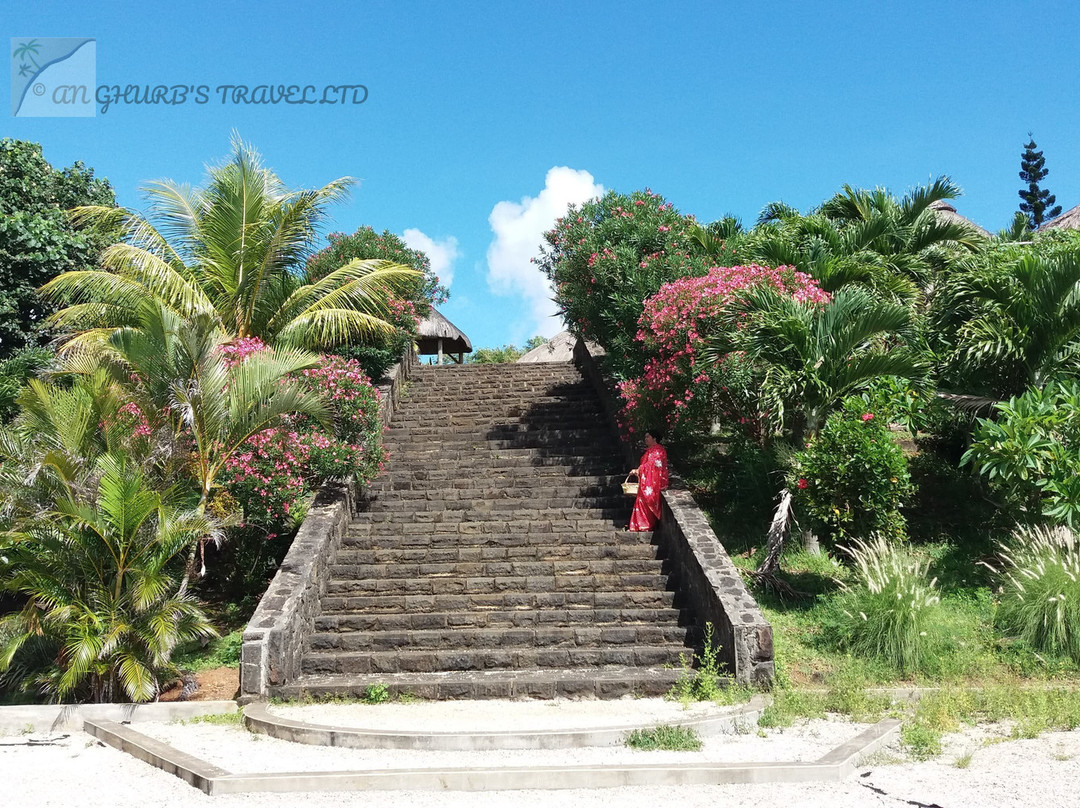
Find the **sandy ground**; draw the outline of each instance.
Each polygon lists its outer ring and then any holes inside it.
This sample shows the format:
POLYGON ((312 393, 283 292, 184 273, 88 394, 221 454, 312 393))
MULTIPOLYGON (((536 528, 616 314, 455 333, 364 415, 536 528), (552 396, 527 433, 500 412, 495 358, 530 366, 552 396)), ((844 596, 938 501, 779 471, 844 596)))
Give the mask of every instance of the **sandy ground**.
MULTIPOLYGON (((611 789, 499 792, 382 792, 232 795, 210 798, 179 780, 78 732, 66 736, 43 734, 0 738, 0 781, 5 804, 24 806, 79 806, 109 808, 156 806, 341 806, 493 808, 513 804, 515 808, 551 808, 562 804, 579 808, 654 808, 658 805, 826 807, 901 806, 995 808, 1080 805, 1080 732, 1050 733, 1033 740, 1010 740, 1007 725, 971 728, 947 737, 943 754, 931 762, 913 762, 895 745, 878 752, 844 783, 772 784, 673 788, 645 787, 611 789)), ((637 761, 652 762, 776 760, 815 759, 861 730, 863 725, 836 720, 808 721, 790 729, 761 731, 750 723, 738 733, 705 738, 705 749, 696 753, 639 752, 621 748, 568 750, 557 752, 422 753, 331 749, 303 746, 248 734, 237 727, 205 724, 136 724, 135 728, 235 772, 326 770, 420 766, 460 766, 637 761)), ((310 718, 345 724, 343 709, 363 717, 365 711, 339 706, 289 709, 311 710, 310 718)), ((525 709, 551 722, 559 710, 538 702, 525 709)))

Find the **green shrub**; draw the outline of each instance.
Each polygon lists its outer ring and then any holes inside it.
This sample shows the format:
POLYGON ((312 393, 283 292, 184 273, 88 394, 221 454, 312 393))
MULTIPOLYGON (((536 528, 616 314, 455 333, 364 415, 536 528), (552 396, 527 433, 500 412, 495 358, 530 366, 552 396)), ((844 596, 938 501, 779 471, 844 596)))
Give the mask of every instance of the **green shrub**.
POLYGON ((973 444, 964 456, 963 462, 972 464, 1011 503, 1036 518, 1045 517, 1073 528, 1080 526, 1080 382, 1047 385, 1043 390, 1032 388, 1022 395, 995 405, 997 420, 981 419, 973 444))
POLYGON ((940 602, 935 580, 927 580, 928 563, 917 559, 909 551, 896 547, 880 537, 869 543, 857 542, 848 551, 854 561, 856 582, 844 586, 845 591, 834 600, 825 622, 824 633, 835 645, 858 656, 880 660, 905 673, 921 670, 940 645, 939 626, 940 602))
POLYGON ((1011 540, 1001 546, 1001 603, 997 613, 998 623, 1004 631, 1023 640, 1035 648, 1052 654, 1066 655, 1080 664, 1080 542, 1069 528, 1035 528, 1017 529, 1011 540))
POLYGON ((696 668, 692 667, 691 660, 682 654, 683 672, 679 680, 669 692, 668 697, 688 704, 694 701, 718 701, 724 699, 725 691, 724 683, 720 671, 726 664, 719 659, 720 646, 714 642, 714 631, 712 623, 708 622, 705 627, 704 645, 701 654, 695 654, 696 668))
POLYGON ((699 737, 692 728, 680 726, 661 725, 654 728, 642 730, 635 730, 628 734, 625 741, 626 747, 646 751, 662 750, 671 751, 697 751, 701 749, 702 743, 699 737))
POLYGON ((865 404, 859 397, 846 400, 842 409, 829 417, 823 429, 793 456, 789 484, 794 496, 797 513, 807 516, 815 528, 823 531, 838 544, 854 539, 863 540, 876 533, 897 539, 904 535, 905 523, 900 508, 912 489, 905 456, 893 439, 885 419, 865 410, 865 404))

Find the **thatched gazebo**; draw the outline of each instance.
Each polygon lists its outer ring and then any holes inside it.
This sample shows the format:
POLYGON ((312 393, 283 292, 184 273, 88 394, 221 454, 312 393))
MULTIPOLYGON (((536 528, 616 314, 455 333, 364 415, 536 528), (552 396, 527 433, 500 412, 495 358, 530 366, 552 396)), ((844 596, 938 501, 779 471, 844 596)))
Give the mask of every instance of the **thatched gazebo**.
POLYGON ((938 220, 951 224, 960 224, 972 228, 980 235, 986 238, 990 238, 992 234, 972 221, 958 214, 955 207, 947 200, 939 200, 930 203, 929 207, 935 211, 938 220))
POLYGON ((463 363, 464 354, 473 351, 471 342, 465 334, 433 307, 428 316, 419 323, 419 335, 417 341, 419 355, 437 355, 439 365, 443 364, 443 356, 446 355, 457 364, 463 363))
MULTIPOLYGON (((530 363, 553 362, 563 363, 573 361, 574 348, 578 340, 566 330, 557 334, 541 345, 528 351, 516 361, 523 363, 530 363)), ((591 355, 597 356, 603 351, 591 341, 588 345, 591 355)))
POLYGON ((1040 232, 1051 229, 1067 229, 1080 230, 1080 205, 1072 208, 1059 216, 1048 222, 1044 222, 1039 228, 1040 232))

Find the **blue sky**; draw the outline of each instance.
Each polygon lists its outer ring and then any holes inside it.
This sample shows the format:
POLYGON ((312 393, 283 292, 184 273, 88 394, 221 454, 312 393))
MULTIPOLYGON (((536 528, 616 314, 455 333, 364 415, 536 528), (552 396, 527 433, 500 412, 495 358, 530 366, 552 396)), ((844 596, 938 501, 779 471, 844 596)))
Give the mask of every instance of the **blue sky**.
POLYGON ((42 142, 46 158, 59 167, 80 159, 114 184, 121 204, 139 207, 139 184, 159 177, 198 184, 206 164, 227 156, 231 130, 239 131, 291 187, 314 187, 346 174, 360 180, 349 203, 335 208, 333 229, 350 232, 362 224, 406 234, 413 243, 432 246, 452 278, 452 298, 443 311, 481 347, 557 331, 543 285, 528 260, 558 210, 601 189, 651 188, 704 221, 732 212, 750 224, 765 204, 778 199, 804 209, 827 198, 843 184, 883 185, 898 193, 945 173, 965 190, 957 209, 992 231, 1006 225, 1017 205, 1019 154, 1030 130, 1047 156, 1048 186, 1066 208, 1080 203, 1080 47, 1080 4, 1073 2, 751 2, 433 3, 318 2, 58 3, 40 0, 5 9, 6 37, 95 37, 98 84, 207 84, 212 96, 208 104, 117 106, 92 118, 7 118, 2 135, 42 142), (224 84, 364 84, 370 92, 363 105, 251 106, 220 103, 214 88, 224 84))

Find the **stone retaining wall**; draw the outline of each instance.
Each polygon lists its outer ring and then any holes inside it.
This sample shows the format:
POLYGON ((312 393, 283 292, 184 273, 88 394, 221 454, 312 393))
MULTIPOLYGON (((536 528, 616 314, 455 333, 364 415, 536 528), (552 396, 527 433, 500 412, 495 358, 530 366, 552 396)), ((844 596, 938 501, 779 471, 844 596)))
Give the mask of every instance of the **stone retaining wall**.
MULTIPOLYGON (((271 687, 283 685, 299 676, 305 637, 313 630, 319 599, 326 586, 329 565, 345 534, 354 512, 363 498, 363 490, 352 484, 327 484, 318 494, 279 569, 262 598, 243 634, 240 678, 242 702, 267 698, 271 687)), ((383 425, 388 424, 416 359, 411 350, 376 387, 380 393, 380 414, 383 425)))
MULTIPOLYGON (((714 641, 721 647, 721 656, 738 682, 749 684, 769 684, 775 675, 772 629, 747 588, 740 574, 690 493, 680 489, 679 478, 672 472, 672 488, 662 493, 663 512, 656 536, 666 550, 678 579, 691 601, 691 606, 702 623, 709 622, 714 626, 714 641)), ((638 466, 639 455, 617 422, 620 405, 614 390, 584 342, 578 341, 574 351, 574 360, 585 378, 593 385, 601 399, 612 429, 618 434, 628 469, 638 466)))

